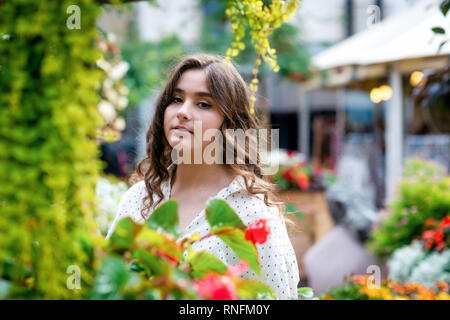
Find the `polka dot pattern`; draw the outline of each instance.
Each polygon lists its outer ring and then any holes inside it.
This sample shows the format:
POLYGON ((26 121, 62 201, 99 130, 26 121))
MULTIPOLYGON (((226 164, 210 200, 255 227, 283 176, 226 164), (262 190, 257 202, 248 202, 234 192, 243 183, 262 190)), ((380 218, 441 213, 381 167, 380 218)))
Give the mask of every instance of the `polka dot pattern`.
MULTIPOLYGON (((262 218, 272 218, 266 222, 271 230, 266 242, 262 244, 256 244, 261 267, 262 276, 258 276, 253 270, 249 269, 239 277, 246 279, 254 279, 265 283, 271 287, 279 299, 288 299, 297 298, 297 286, 300 280, 298 266, 294 250, 288 236, 284 220, 280 219, 278 208, 268 206, 264 203, 262 195, 251 195, 245 189, 243 176, 238 175, 229 185, 218 192, 213 198, 225 199, 240 217, 244 224, 248 225, 262 218)), ((146 193, 144 181, 139 181, 124 193, 119 203, 116 216, 108 232, 107 239, 110 237, 118 221, 125 217, 130 217, 137 223, 145 223, 140 213, 143 198, 146 193)), ((232 249, 216 236, 212 236, 196 242, 192 246, 195 251, 205 250, 219 258, 228 266, 239 263, 239 259, 232 249)), ((182 233, 180 238, 186 238, 198 232, 202 237, 210 232, 209 226, 203 209, 185 229, 182 233)), ((164 201, 168 199, 170 194, 170 179, 162 184, 162 189, 164 196, 164 201)), ((171 177, 173 163, 168 169, 171 177)))

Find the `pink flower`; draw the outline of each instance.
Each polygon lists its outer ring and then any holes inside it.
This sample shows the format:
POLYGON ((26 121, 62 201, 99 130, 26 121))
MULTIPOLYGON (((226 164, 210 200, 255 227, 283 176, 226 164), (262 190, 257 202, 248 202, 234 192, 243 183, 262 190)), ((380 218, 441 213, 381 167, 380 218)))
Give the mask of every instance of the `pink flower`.
POLYGON ((248 263, 246 261, 242 260, 238 263, 239 264, 229 266, 227 272, 227 274, 231 275, 238 276, 245 272, 246 271, 248 267, 248 263))
POLYGON ((238 299, 234 282, 230 276, 226 275, 219 275, 211 273, 207 273, 203 278, 199 280, 195 280, 193 283, 195 289, 203 299, 222 300, 234 300, 238 299))

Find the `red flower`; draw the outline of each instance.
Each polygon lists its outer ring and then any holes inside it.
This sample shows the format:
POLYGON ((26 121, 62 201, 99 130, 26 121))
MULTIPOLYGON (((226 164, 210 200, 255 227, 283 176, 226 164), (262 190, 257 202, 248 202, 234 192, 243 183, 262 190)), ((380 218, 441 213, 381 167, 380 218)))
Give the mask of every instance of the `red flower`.
POLYGON ((433 247, 433 242, 432 240, 428 240, 425 245, 426 249, 429 250, 433 247))
POLYGON ((440 225, 443 228, 450 227, 450 216, 446 216, 448 217, 445 217, 441 220, 440 225))
POLYGON ((208 273, 202 279, 193 281, 194 287, 199 294, 203 299, 224 300, 234 300, 238 299, 234 282, 229 276, 225 275, 217 275, 212 273, 208 273))
POLYGON ((260 219, 255 222, 249 225, 246 231, 245 232, 245 239, 252 242, 254 244, 258 243, 262 244, 266 242, 267 238, 267 237, 270 233, 270 229, 268 225, 267 224, 265 219, 260 219))
POLYGON ((287 154, 289 157, 293 157, 295 155, 295 151, 293 150, 287 150, 287 154))
POLYGON ((435 241, 438 242, 438 243, 443 241, 443 236, 444 238, 443 231, 441 228, 438 228, 435 233, 434 238, 435 241))
POLYGON ((422 237, 423 239, 430 240, 434 239, 435 235, 435 231, 433 230, 427 230, 423 232, 422 237))
POLYGON ((308 177, 304 172, 300 172, 296 177, 296 180, 298 184, 301 189, 306 190, 309 188, 309 182, 308 177))
POLYGON ((294 179, 294 177, 291 169, 285 169, 283 173, 283 177, 290 182, 292 182, 294 179))
POLYGON ((439 252, 440 251, 444 249, 445 247, 445 242, 440 242, 437 244, 437 248, 439 252))

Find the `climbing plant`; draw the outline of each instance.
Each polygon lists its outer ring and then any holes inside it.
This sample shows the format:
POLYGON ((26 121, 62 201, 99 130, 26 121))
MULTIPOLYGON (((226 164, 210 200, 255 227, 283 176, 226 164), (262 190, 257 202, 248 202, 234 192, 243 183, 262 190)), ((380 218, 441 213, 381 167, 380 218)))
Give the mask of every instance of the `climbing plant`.
POLYGON ((0 7, 0 99, 0 274, 1 298, 71 299, 83 296, 89 288, 95 266, 92 241, 101 241, 87 234, 95 229, 95 223, 92 217, 95 199, 95 186, 100 166, 98 150, 95 139, 96 129, 102 122, 97 109, 99 98, 96 92, 103 73, 94 66, 101 54, 94 44, 98 33, 94 25, 100 12, 100 5, 91 0, 78 1, 74 8, 73 1, 2 1, 0 7), (77 12, 82 18, 77 20, 77 12))

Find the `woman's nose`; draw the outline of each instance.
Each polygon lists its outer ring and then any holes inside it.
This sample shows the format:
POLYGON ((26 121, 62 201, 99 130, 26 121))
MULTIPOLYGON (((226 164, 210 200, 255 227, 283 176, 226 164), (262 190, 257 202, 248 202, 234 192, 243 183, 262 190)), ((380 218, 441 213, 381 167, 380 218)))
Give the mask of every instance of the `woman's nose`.
POLYGON ((192 105, 189 101, 185 101, 179 109, 178 108, 177 116, 179 119, 183 119, 187 120, 191 119, 192 115, 192 105))

